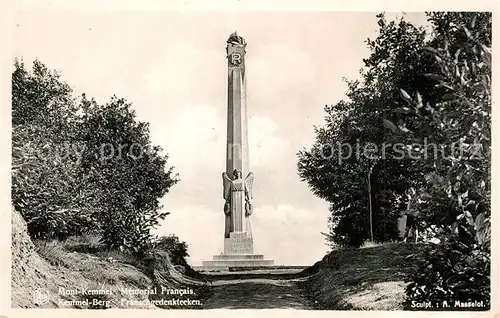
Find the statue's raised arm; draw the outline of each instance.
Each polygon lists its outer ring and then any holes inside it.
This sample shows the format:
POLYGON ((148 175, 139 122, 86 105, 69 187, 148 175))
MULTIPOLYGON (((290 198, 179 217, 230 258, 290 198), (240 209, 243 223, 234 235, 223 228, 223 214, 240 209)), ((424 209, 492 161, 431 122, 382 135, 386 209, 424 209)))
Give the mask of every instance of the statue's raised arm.
POLYGON ((222 173, 223 185, 223 197, 225 200, 229 200, 230 198, 230 189, 232 180, 229 177, 226 172, 224 172, 222 173))

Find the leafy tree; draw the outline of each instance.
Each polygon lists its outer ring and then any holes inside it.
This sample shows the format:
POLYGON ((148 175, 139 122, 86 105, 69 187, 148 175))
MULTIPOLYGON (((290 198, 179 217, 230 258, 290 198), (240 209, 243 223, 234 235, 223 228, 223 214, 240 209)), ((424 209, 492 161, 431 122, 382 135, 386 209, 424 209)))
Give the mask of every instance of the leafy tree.
MULTIPOLYGON (((412 275, 412 283, 407 287, 408 306, 412 300, 457 301, 483 301, 485 306, 490 306, 490 228, 491 132, 491 13, 430 13, 429 18, 436 26, 436 37, 428 49, 440 71, 426 75, 433 81, 433 90, 436 98, 433 104, 423 101, 417 91, 413 99, 408 93, 403 95, 414 125, 403 134, 403 139, 427 138, 431 143, 439 143, 445 146, 441 152, 422 162, 432 171, 426 176, 426 181, 417 194, 419 204, 417 208, 426 216, 426 223, 436 229, 436 236, 442 243, 429 249, 421 256, 419 270, 412 275)), ((429 149, 412 149, 416 151, 425 152, 429 149)))
POLYGON ((105 105, 98 105, 92 100, 88 100, 84 97, 82 101, 83 116, 81 120, 78 138, 85 146, 86 150, 81 159, 81 174, 90 176, 93 183, 99 190, 99 212, 103 234, 103 243, 111 247, 123 247, 136 251, 144 249, 153 237, 150 230, 158 224, 158 220, 163 218, 169 213, 160 211, 161 207, 159 201, 178 180, 173 171, 173 167, 166 169, 167 156, 161 154, 161 147, 151 145, 149 138, 148 124, 136 120, 135 112, 131 109, 131 104, 122 99, 114 97, 105 105))
POLYGON ((161 212, 159 201, 178 180, 177 175, 173 173, 173 167, 167 167, 167 157, 158 146, 151 145, 148 125, 137 120, 131 104, 114 96, 106 105, 98 105, 84 96, 78 101, 73 97, 70 87, 62 80, 57 72, 49 71, 40 61, 35 61, 31 72, 21 62, 16 60, 12 80, 13 145, 12 202, 27 221, 30 234, 34 237, 48 239, 56 238, 60 239, 90 231, 101 234, 103 243, 110 248, 122 248, 135 252, 148 248, 153 238, 149 232, 169 213, 161 212))
POLYGON ((419 49, 425 46, 425 31, 403 20, 387 22, 383 14, 379 14, 378 19, 380 35, 374 40, 367 39, 367 44, 371 51, 370 56, 364 60, 365 68, 361 73, 362 81, 348 81, 347 100, 325 107, 326 114, 326 122, 322 127, 316 128, 316 142, 312 149, 300 151, 298 167, 300 177, 307 182, 314 193, 330 203, 330 237, 339 245, 360 246, 365 240, 388 241, 398 239, 397 220, 400 212, 406 201, 405 191, 420 182, 418 166, 410 160, 403 160, 393 148, 393 141, 386 139, 388 131, 384 124, 384 119, 396 120, 399 116, 393 111, 402 103, 396 87, 423 87, 423 69, 430 65, 428 57, 419 54, 419 49))
POLYGON ((72 91, 69 85, 60 79, 60 75, 55 71, 51 71, 42 63, 38 60, 34 61, 31 72, 26 69, 23 61, 16 59, 14 63, 14 70, 12 74, 12 123, 13 127, 24 125, 36 125, 50 131, 54 141, 59 142, 60 140, 65 141, 70 138, 73 132, 69 124, 74 117, 77 110, 77 106, 72 95, 72 91))
POLYGON ((12 203, 27 221, 29 233, 35 238, 63 238, 88 230, 92 223, 92 210, 87 200, 93 190, 88 185, 88 178, 78 176, 78 155, 70 150, 79 146, 73 139, 76 131, 73 121, 75 106, 69 86, 61 80, 59 74, 48 70, 40 61, 35 61, 31 73, 26 69, 24 63, 16 60, 12 78, 12 203))
POLYGON ((389 240, 399 210, 409 210, 419 215, 419 225, 424 229, 427 239, 434 238, 435 245, 426 244, 423 253, 417 255, 418 270, 409 275, 406 306, 413 301, 482 301, 489 306, 490 227, 490 178, 491 82, 491 13, 440 12, 427 14, 433 30, 428 34, 403 20, 387 22, 382 14, 378 16, 379 36, 367 42, 371 52, 361 73, 362 80, 348 82, 347 100, 325 108, 327 114, 325 125, 316 129, 316 142, 311 149, 299 152, 299 174, 309 185, 314 193, 330 203, 330 233, 325 235, 335 244, 358 246, 374 232, 375 240, 389 240), (354 144, 375 145, 387 152, 374 151, 363 156, 349 156, 349 146, 354 144), (332 149, 332 145, 342 145, 332 149))

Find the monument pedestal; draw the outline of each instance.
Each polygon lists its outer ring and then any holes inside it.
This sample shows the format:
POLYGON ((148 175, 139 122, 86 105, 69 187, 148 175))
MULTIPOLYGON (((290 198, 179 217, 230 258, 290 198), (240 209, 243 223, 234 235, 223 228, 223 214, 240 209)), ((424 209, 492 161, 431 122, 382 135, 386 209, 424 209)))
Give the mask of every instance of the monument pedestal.
POLYGON ((264 255, 260 254, 253 254, 253 237, 246 232, 231 232, 230 237, 224 239, 224 252, 219 255, 214 255, 212 261, 203 261, 202 265, 207 268, 216 269, 218 268, 223 269, 233 267, 251 267, 274 266, 274 261, 272 260, 264 259, 264 255))
POLYGON ((224 254, 253 254, 253 239, 251 235, 247 232, 231 232, 229 238, 224 238, 224 254))

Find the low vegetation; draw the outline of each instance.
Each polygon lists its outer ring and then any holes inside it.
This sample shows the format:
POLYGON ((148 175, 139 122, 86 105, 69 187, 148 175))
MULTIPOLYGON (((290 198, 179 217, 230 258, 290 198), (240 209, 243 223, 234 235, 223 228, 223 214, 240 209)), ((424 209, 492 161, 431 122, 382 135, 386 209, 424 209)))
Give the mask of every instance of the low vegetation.
MULTIPOLYGON (((140 258, 118 250, 107 250, 100 247, 99 239, 91 236, 73 237, 64 241, 54 240, 49 242, 40 240, 32 242, 26 231, 26 223, 17 211, 12 211, 12 233, 13 237, 12 260, 12 294, 11 298, 13 307, 30 308, 38 307, 49 308, 71 308, 94 309, 120 308, 139 309, 153 309, 158 307, 148 301, 163 299, 186 299, 203 301, 211 294, 203 279, 188 276, 192 271, 188 266, 171 263, 169 254, 165 251, 158 249, 145 258, 140 258), (162 288, 180 290, 193 289, 194 295, 150 295, 138 293, 123 294, 123 290, 141 291, 150 290, 156 287, 158 291, 162 288), (42 291, 48 295, 48 303, 39 303, 35 297, 36 291, 42 291), (84 290, 107 290, 110 294, 94 295, 84 295, 84 290)), ((162 307, 184 309, 197 308, 197 306, 180 306, 173 303, 162 307)))
POLYGON ((411 256, 421 251, 422 246, 418 244, 391 243, 361 248, 346 248, 333 251, 327 255, 320 261, 299 275, 311 277, 299 286, 304 289, 314 309, 337 310, 402 310, 405 297, 405 290, 407 273, 415 268, 415 262, 411 256))

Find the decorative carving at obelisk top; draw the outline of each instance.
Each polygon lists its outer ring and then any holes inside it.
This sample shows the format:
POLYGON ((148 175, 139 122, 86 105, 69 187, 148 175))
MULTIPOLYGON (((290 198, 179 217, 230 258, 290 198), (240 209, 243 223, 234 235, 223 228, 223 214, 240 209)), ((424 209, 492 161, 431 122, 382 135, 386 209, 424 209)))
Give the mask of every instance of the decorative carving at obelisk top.
POLYGON ((238 35, 236 31, 231 34, 226 43, 227 43, 226 50, 229 66, 239 66, 244 63, 244 56, 246 52, 245 50, 246 46, 246 42, 244 38, 238 35))
POLYGON ((246 45, 245 39, 237 34, 237 33, 235 30, 230 36, 227 41, 227 43, 235 45, 246 45))
POLYGON ((226 54, 228 61, 228 87, 227 120, 226 165, 226 171, 222 173, 222 183, 224 204, 222 209, 225 216, 224 247, 224 253, 213 257, 213 261, 204 261, 202 265, 208 268, 252 266, 268 266, 273 265, 274 261, 265 259, 262 254, 253 254, 253 240, 250 223, 250 219, 253 209, 252 201, 253 197, 252 192, 254 177, 253 173, 249 171, 248 139, 245 64, 246 40, 235 32, 227 39, 226 54))

